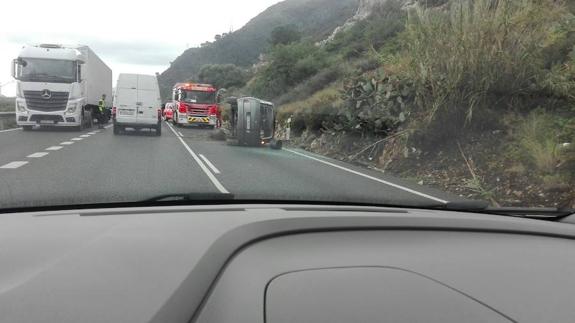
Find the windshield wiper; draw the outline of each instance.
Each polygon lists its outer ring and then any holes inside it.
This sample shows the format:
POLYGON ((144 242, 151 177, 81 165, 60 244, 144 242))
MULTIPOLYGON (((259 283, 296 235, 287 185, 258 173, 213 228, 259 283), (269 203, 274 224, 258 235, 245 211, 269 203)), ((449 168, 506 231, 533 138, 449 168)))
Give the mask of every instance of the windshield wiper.
POLYGON ((180 194, 168 194, 156 196, 142 201, 140 201, 144 203, 155 202, 170 202, 174 201, 176 202, 189 201, 193 202, 195 201, 199 202, 212 201, 227 201, 234 200, 234 195, 230 193, 182 193, 180 194))
POLYGON ((540 208, 536 207, 532 208, 528 207, 491 207, 488 202, 482 201, 462 201, 460 202, 450 202, 442 206, 435 206, 434 208, 454 211, 467 212, 484 213, 489 214, 511 216, 538 219, 556 220, 567 216, 575 214, 575 209, 565 208, 540 208))

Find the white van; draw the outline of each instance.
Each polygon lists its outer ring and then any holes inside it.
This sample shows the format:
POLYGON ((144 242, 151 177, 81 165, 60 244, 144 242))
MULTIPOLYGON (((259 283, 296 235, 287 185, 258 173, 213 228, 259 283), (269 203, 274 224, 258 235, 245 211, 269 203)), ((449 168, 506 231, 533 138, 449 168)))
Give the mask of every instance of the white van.
POLYGON ((120 74, 117 83, 113 105, 113 120, 114 134, 117 135, 129 128, 136 130, 144 128, 155 129, 157 137, 161 135, 161 98, 157 78, 152 75, 128 74, 120 74))

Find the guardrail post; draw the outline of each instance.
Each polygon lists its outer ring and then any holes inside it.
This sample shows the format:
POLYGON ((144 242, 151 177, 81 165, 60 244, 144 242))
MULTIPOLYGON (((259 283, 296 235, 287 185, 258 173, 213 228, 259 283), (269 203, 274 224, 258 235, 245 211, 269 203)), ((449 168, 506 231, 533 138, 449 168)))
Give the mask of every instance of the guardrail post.
POLYGON ((291 132, 291 116, 287 119, 286 134, 286 140, 288 141, 290 140, 291 132))

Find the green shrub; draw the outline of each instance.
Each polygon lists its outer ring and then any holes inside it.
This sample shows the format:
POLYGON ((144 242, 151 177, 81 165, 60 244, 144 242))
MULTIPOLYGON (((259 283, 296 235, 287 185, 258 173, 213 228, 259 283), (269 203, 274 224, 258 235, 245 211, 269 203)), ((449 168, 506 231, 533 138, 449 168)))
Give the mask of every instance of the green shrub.
POLYGON ((292 88, 287 92, 276 99, 275 104, 282 105, 296 101, 303 100, 311 96, 315 93, 329 86, 334 82, 338 80, 347 73, 349 73, 349 66, 342 64, 332 64, 332 65, 322 70, 315 75, 311 77, 292 88))
POLYGON ((316 132, 324 128, 324 126, 331 124, 337 119, 340 109, 342 103, 341 98, 341 94, 335 87, 330 87, 316 93, 312 96, 305 100, 295 102, 281 106, 278 112, 278 119, 281 123, 291 117, 292 119, 292 130, 296 136, 304 130, 316 132))
POLYGON ((249 75, 245 70, 232 64, 225 64, 223 65, 205 65, 201 68, 198 76, 200 82, 212 84, 219 88, 241 87, 244 86, 248 79, 249 75))
POLYGON ((287 92, 289 88, 294 86, 306 79, 312 76, 329 65, 329 60, 327 55, 324 50, 311 43, 295 43, 287 45, 277 45, 270 51, 268 65, 257 75, 256 80, 252 83, 251 90, 254 95, 270 99, 276 98, 278 96, 287 92))

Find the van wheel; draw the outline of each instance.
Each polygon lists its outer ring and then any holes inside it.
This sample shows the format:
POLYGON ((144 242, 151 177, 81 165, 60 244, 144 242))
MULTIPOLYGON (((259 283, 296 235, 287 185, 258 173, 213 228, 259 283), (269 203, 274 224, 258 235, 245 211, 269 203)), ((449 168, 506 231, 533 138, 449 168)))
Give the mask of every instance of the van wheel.
POLYGON ((277 140, 273 139, 270 143, 270 148, 274 150, 281 150, 283 145, 283 142, 281 140, 277 140))
POLYGON ((22 127, 23 131, 31 131, 33 128, 33 126, 27 125, 23 126, 22 127))
POLYGON ((118 135, 122 132, 121 131, 120 127, 114 124, 113 129, 113 133, 114 135, 118 135))
POLYGON ((158 124, 155 129, 156 136, 161 136, 162 131, 162 127, 161 123, 158 123, 158 124))

